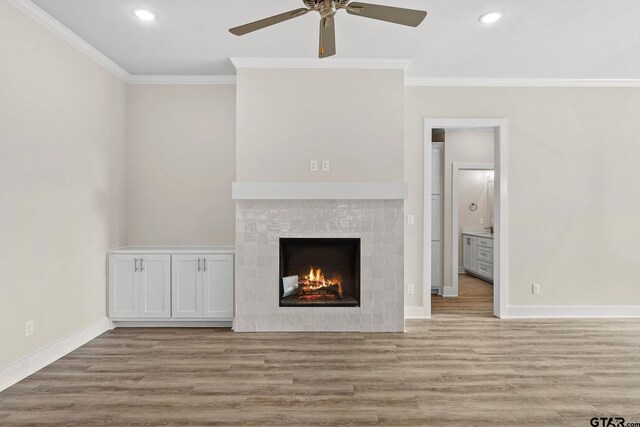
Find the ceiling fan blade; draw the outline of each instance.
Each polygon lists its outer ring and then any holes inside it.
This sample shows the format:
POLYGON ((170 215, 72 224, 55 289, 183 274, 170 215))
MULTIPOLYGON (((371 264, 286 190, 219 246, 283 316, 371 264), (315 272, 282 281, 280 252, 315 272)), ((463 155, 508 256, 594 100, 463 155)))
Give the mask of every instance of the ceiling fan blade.
POLYGON ((301 8, 264 19, 240 26, 228 30, 234 35, 239 36, 243 35, 292 19, 304 15, 309 12, 309 9, 301 8))
POLYGON ((324 58, 332 56, 336 54, 335 20, 333 16, 330 17, 322 18, 320 24, 320 35, 319 58, 324 58))
POLYGON ((417 10, 394 7, 385 6, 356 2, 352 2, 347 5, 346 9, 349 14, 398 24, 415 27, 420 25, 427 15, 426 11, 417 10))

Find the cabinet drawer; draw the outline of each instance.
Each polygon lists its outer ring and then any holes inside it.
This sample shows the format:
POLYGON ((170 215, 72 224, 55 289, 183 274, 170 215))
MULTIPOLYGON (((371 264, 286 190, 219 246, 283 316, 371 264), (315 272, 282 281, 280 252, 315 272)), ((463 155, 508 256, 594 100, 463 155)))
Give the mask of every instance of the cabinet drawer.
POLYGON ((488 263, 493 263, 493 249, 491 248, 484 247, 480 246, 479 245, 477 249, 478 259, 480 261, 484 261, 488 263))
POLYGON ((488 263, 483 261, 478 261, 477 272, 478 274, 491 278, 493 278, 493 264, 488 263))
POLYGON ((477 242, 478 246, 483 246, 489 248, 493 248, 493 239, 487 238, 478 237, 478 238, 477 242))

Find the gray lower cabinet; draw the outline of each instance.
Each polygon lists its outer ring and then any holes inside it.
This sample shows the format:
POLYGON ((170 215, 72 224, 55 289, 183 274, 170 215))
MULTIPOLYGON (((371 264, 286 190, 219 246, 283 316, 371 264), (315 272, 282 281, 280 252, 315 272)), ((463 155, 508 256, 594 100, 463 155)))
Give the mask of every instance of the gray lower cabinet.
POLYGON ((171 259, 170 255, 111 255, 109 259, 109 317, 115 319, 134 319, 138 318, 167 319, 171 318, 171 300, 170 293, 171 279, 170 275, 171 259))
POLYGON ((110 251, 108 258, 108 312, 110 320, 119 321, 134 321, 167 320, 186 321, 190 320, 209 321, 229 321, 233 319, 234 311, 234 252, 224 253, 187 253, 183 251, 178 253, 152 254, 142 251, 138 253, 124 249, 110 251))
POLYGON ((467 234, 463 234, 463 264, 465 272, 473 275, 490 282, 493 282, 493 238, 477 236, 467 234))

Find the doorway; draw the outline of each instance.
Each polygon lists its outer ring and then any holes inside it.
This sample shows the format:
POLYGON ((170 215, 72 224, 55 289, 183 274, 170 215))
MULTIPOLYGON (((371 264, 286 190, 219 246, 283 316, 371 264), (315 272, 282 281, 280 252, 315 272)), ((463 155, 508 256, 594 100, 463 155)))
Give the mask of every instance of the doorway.
MULTIPOLYGON (((432 144, 434 131, 465 131, 484 130, 493 132, 493 160, 495 196, 493 202, 494 221, 493 246, 493 315, 497 317, 506 316, 507 293, 507 235, 508 231, 506 227, 507 221, 507 150, 508 143, 507 121, 503 119, 425 119, 425 128, 424 189, 433 189, 434 181, 433 173, 434 168, 432 144)), ((437 256, 433 259, 432 245, 433 233, 432 227, 425 226, 423 234, 423 302, 426 316, 431 318, 432 288, 432 274, 437 271, 432 269, 436 266, 437 256)), ((424 224, 432 224, 432 216, 437 215, 437 208, 434 212, 433 198, 425 194, 424 201, 424 224)), ((459 289, 458 267, 456 263, 454 275, 453 261, 445 267, 450 270, 459 289)), ((452 285, 443 295, 449 292, 451 296, 455 295, 452 285)), ((453 170, 444 172, 453 174, 453 170)), ((484 164, 484 168, 492 164, 484 164)), ((451 240, 457 242, 457 238, 451 240)))

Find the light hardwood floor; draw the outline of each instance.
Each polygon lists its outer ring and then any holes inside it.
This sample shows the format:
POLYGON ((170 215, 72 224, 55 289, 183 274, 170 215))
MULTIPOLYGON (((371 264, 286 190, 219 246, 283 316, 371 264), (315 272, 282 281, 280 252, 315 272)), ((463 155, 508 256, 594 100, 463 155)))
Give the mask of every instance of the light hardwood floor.
POLYGON ((107 333, 4 392, 0 394, 0 426, 28 424, 103 425, 332 425, 479 425, 588 426, 592 417, 624 415, 628 422, 640 420, 640 321, 636 319, 600 320, 500 320, 491 317, 489 288, 465 281, 460 283, 463 296, 458 300, 434 301, 434 318, 430 321, 408 321, 406 334, 236 334, 227 330, 195 329, 117 329, 107 333))

